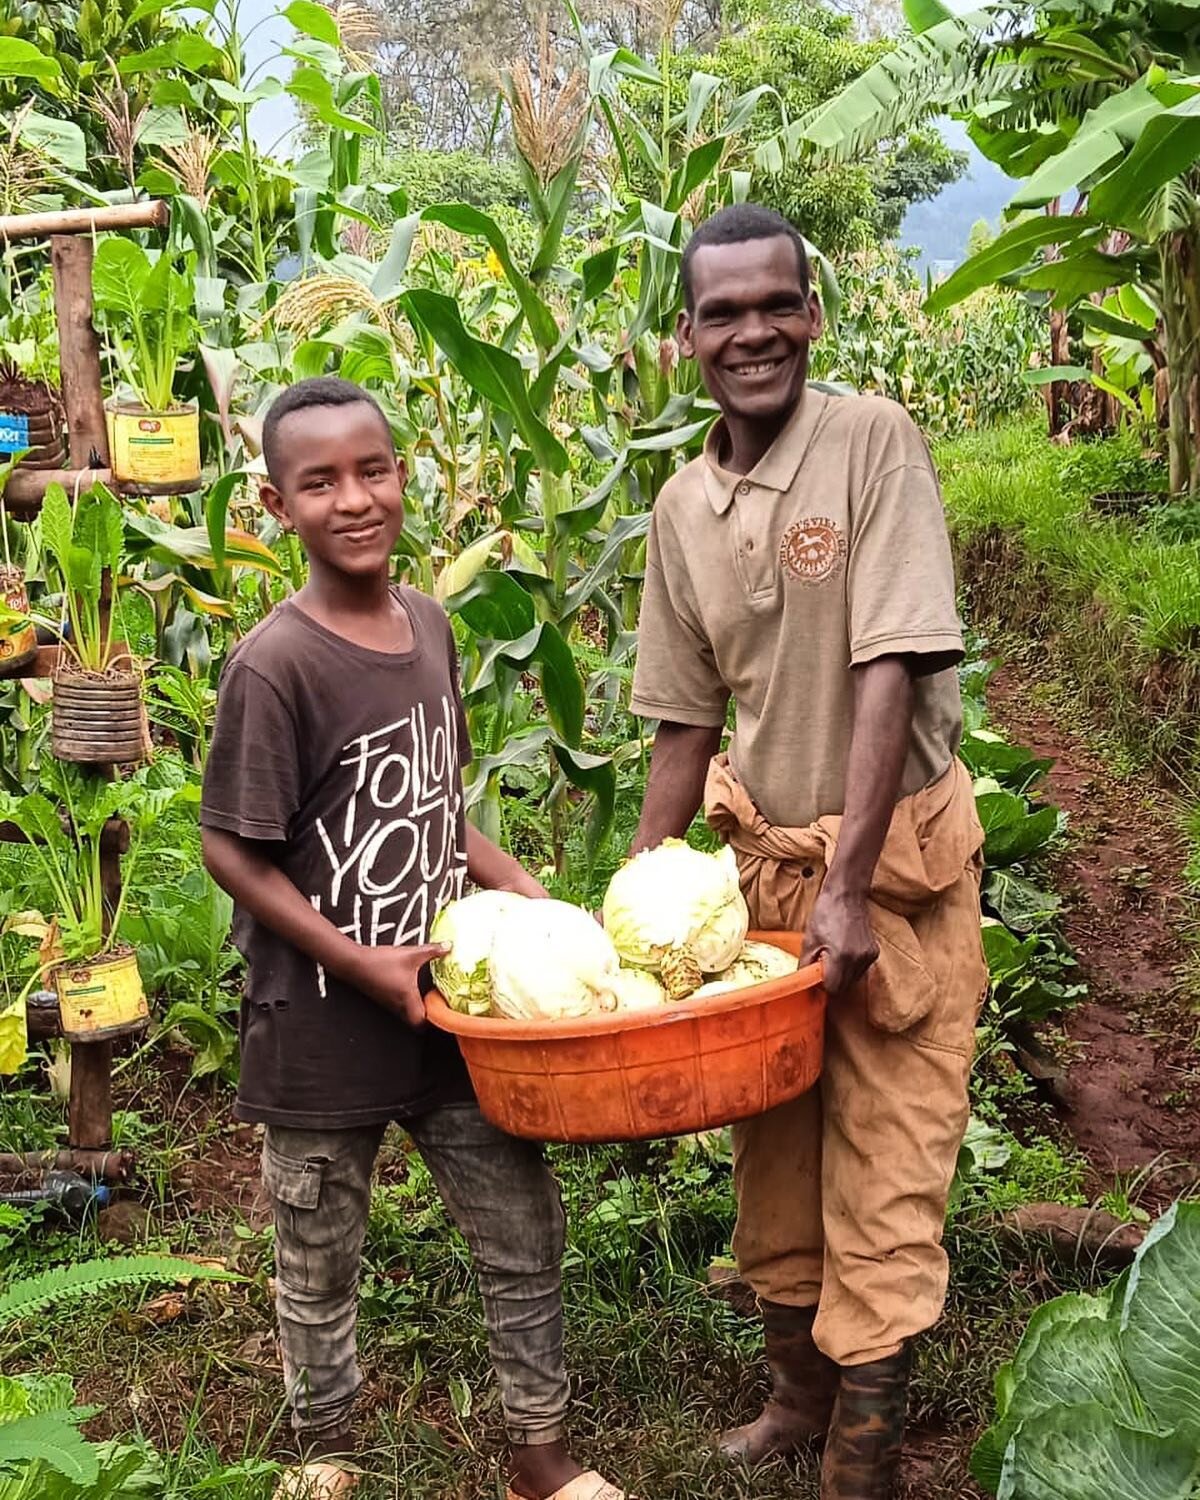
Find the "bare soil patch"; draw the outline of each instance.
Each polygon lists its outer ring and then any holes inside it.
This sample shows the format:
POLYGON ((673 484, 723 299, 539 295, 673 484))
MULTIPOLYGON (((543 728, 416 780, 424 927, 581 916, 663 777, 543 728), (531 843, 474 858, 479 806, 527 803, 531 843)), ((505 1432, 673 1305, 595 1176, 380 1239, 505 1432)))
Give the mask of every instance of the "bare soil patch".
POLYGON ((1182 874, 1187 855, 1172 799, 1147 776, 1121 777, 1073 726, 1036 699, 1022 664, 1010 661, 997 672, 988 690, 992 713, 1011 738, 1054 762, 1044 784, 1045 797, 1069 814, 1069 844, 1054 866, 1058 892, 1064 898, 1063 929, 1089 986, 1089 999, 1066 1014, 1066 1076, 1054 1089, 1064 1121, 1102 1180, 1119 1173, 1136 1177, 1139 1202, 1153 1211, 1196 1183, 1200 1145, 1200 1015, 1187 985, 1188 930, 1195 917, 1182 874))

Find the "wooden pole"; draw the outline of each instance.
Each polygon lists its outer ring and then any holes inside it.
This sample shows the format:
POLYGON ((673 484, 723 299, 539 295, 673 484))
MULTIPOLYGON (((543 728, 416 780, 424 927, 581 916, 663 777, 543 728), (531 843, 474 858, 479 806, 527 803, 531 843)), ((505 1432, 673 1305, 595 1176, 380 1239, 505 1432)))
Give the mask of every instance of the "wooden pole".
POLYGON ((4 489, 4 498, 10 514, 17 519, 32 519, 40 510, 47 489, 52 482, 62 485, 69 497, 73 497, 76 484, 80 483, 85 490, 98 482, 112 488, 114 482, 112 472, 106 467, 95 468, 84 466, 77 469, 29 470, 19 467, 9 476, 4 489))
POLYGON ((21 1178, 49 1170, 75 1171, 101 1180, 121 1182, 129 1176, 133 1165, 133 1154, 129 1151, 91 1151, 67 1150, 15 1153, 0 1153, 0 1176, 21 1178))
POLYGON ((87 235, 108 230, 125 230, 143 228, 167 228, 170 217, 169 205, 160 199, 132 204, 103 208, 71 210, 22 215, 0 216, 0 239, 17 240, 42 238, 52 235, 87 235))
POLYGON ((59 333, 62 392, 67 417, 70 463, 75 469, 108 468, 109 452, 102 388, 99 342, 92 321, 93 306, 92 283, 93 246, 90 238, 55 235, 51 241, 55 307, 59 333))
POLYGON ((71 1044, 71 1078, 69 1104, 69 1143, 74 1150, 107 1151, 112 1140, 112 1091, 111 1087, 112 1043, 108 1040, 71 1044))

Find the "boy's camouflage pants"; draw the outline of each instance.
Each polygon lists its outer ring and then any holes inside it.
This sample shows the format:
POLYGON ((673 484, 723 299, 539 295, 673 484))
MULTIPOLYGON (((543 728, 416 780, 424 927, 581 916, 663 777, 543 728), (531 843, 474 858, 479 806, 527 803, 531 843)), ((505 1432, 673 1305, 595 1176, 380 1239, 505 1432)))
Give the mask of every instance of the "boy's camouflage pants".
MULTIPOLYGON (((569 1388, 564 1365, 560 1267, 565 1223, 558 1187, 537 1146, 510 1138, 486 1122, 474 1104, 445 1106, 404 1124, 424 1160, 448 1210, 470 1246, 479 1281, 493 1360, 510 1439, 515 1444, 547 1443, 561 1438, 569 1388)), ((357 1292, 373 1165, 386 1127, 382 1124, 338 1130, 309 1130, 267 1126, 261 1172, 274 1209, 277 1316, 293 1427, 306 1457, 350 1452, 351 1409, 361 1381, 356 1354, 357 1292)))

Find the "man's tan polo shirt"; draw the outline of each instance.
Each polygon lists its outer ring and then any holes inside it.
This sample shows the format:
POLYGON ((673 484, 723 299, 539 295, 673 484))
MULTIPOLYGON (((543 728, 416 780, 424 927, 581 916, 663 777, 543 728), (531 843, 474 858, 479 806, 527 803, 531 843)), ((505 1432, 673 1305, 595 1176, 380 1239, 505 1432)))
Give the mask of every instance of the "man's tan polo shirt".
POLYGON ((900 794, 913 793, 943 774, 961 739, 961 704, 955 664, 963 654, 952 561, 937 478, 923 437, 901 406, 878 397, 828 395, 809 386, 783 433, 745 477, 720 468, 721 422, 711 431, 703 454, 667 481, 655 503, 649 537, 632 708, 640 716, 699 726, 721 726, 730 696, 736 708, 731 764, 762 814, 776 825, 799 826, 844 810, 845 772, 853 721, 852 667, 892 653, 918 657, 914 724, 900 794))

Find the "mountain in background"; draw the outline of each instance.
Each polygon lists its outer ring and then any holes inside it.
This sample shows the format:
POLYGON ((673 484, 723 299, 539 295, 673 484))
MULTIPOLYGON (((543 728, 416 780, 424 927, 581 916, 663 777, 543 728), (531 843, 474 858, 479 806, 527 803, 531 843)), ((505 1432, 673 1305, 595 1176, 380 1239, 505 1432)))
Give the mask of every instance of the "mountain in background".
POLYGON ((917 248, 920 252, 917 264, 922 273, 929 268, 936 275, 946 273, 964 259, 971 227, 980 219, 986 219, 994 228, 1002 210, 1013 194, 1014 182, 978 152, 960 124, 949 120, 938 126, 947 143, 969 154, 970 165, 962 178, 944 188, 936 198, 911 205, 902 225, 899 242, 902 246, 917 248))

